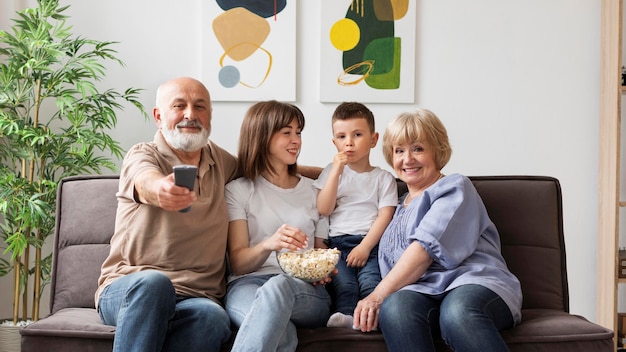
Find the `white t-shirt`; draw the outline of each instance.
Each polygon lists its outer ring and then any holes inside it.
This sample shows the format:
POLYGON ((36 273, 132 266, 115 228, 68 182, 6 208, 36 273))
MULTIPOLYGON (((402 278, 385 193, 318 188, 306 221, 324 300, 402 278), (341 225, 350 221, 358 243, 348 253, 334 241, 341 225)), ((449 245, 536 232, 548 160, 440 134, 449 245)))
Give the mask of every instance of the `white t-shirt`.
MULTIPOLYGON (((260 175, 254 182, 243 177, 232 181, 226 185, 225 193, 229 214, 229 221, 242 219, 247 221, 251 247, 259 243, 266 238, 274 234, 277 229, 284 224, 298 228, 309 236, 309 248, 314 247, 314 237, 328 238, 328 221, 326 217, 321 217, 317 211, 316 202, 317 190, 312 186, 313 180, 300 176, 300 180, 294 189, 285 189, 275 186, 260 175)), ((275 274, 282 273, 277 261, 275 253, 272 253, 261 267, 256 271, 247 275, 275 274)), ((230 282, 241 276, 230 275, 227 282, 230 282)))
MULTIPOLYGON (((379 208, 390 206, 395 208, 398 204, 397 185, 394 175, 376 166, 372 171, 360 173, 356 172, 346 165, 339 179, 336 206, 329 218, 331 237, 345 235, 366 235, 378 215, 379 208)), ((329 164, 313 184, 316 189, 323 189, 333 164, 329 164)))

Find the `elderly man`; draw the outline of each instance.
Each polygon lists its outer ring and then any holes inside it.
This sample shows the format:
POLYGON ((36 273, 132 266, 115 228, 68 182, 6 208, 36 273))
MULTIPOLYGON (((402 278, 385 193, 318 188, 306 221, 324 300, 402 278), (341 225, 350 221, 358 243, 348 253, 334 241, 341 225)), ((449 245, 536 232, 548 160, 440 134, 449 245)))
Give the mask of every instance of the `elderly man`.
POLYGON ((121 170, 115 231, 111 241, 110 254, 103 264, 95 301, 104 323, 117 326, 113 351, 219 351, 220 347, 230 336, 230 321, 220 302, 225 292, 224 282, 228 216, 224 195, 224 185, 237 176, 237 159, 229 153, 208 140, 211 129, 212 106, 209 92, 201 82, 184 76, 160 85, 153 114, 158 130, 152 142, 137 144, 127 153, 121 170), (173 167, 181 164, 195 165, 198 169, 194 190, 175 185, 173 167), (190 212, 178 212, 190 206, 190 212))

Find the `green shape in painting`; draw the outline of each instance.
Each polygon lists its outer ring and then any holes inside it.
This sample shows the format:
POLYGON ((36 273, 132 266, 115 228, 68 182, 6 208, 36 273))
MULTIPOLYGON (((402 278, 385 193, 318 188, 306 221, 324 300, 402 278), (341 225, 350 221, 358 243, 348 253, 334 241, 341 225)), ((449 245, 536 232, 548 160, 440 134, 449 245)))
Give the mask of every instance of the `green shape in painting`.
POLYGON ((365 78, 366 85, 376 89, 398 89, 400 86, 400 73, 401 51, 401 38, 396 37, 394 38, 382 38, 371 41, 365 50, 363 60, 374 60, 375 64, 373 70, 369 76, 365 78))
MULTIPOLYGON (((375 40, 382 38, 394 38, 394 20, 379 20, 376 16, 376 12, 373 3, 375 0, 364 0, 361 7, 351 6, 347 10, 345 18, 354 21, 360 30, 360 39, 357 45, 352 49, 343 52, 342 63, 343 69, 345 70, 362 62, 366 48, 375 40)), ((368 67, 361 67, 351 72, 352 74, 361 75, 366 73, 368 67)), ((389 0, 376 0, 380 2, 389 2, 389 0)))

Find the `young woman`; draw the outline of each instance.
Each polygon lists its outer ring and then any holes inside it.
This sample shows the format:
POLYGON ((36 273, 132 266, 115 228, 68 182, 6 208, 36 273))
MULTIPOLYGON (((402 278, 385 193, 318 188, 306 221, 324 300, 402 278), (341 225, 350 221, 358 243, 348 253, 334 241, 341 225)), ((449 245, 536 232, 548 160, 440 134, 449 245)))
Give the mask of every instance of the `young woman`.
POLYGON ((324 326, 330 314, 331 300, 323 285, 309 283, 283 274, 276 259, 276 252, 283 250, 297 250, 314 247, 325 247, 323 241, 328 235, 328 224, 326 219, 320 217, 316 207, 316 190, 312 187, 313 180, 297 174, 296 162, 301 146, 301 132, 305 123, 303 114, 296 106, 275 101, 267 101, 254 104, 247 112, 241 127, 238 157, 242 177, 226 185, 226 196, 229 212, 228 256, 230 267, 225 305, 232 322, 238 329, 232 351, 295 351, 298 342, 296 328, 324 326))

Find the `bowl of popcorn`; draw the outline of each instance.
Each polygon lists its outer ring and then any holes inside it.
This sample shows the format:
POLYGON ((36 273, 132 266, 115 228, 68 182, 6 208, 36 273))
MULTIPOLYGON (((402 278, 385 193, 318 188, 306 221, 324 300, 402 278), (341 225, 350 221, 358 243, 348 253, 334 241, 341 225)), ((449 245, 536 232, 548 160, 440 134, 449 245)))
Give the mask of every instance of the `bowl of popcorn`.
POLYGON ((336 248, 332 249, 314 248, 299 252, 292 251, 277 252, 276 256, 280 267, 287 275, 309 282, 316 282, 321 280, 328 276, 334 269, 339 259, 340 253, 336 248))

